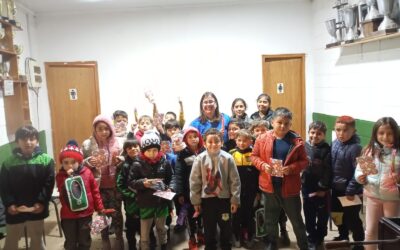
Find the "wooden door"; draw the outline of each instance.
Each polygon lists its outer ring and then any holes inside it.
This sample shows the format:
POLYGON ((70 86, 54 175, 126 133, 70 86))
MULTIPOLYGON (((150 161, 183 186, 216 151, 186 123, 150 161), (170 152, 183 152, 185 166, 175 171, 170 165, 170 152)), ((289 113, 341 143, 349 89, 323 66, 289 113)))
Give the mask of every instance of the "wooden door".
POLYGON ((291 54, 287 55, 262 55, 263 75, 263 91, 271 96, 271 104, 272 109, 279 107, 286 107, 293 113, 292 128, 295 131, 305 139, 306 132, 305 105, 305 54, 291 54))
POLYGON ((96 62, 73 62, 69 63, 45 63, 48 92, 51 115, 53 149, 55 159, 58 159, 58 154, 68 140, 75 139, 79 145, 92 134, 92 123, 94 118, 100 113, 100 109, 97 64, 96 62))

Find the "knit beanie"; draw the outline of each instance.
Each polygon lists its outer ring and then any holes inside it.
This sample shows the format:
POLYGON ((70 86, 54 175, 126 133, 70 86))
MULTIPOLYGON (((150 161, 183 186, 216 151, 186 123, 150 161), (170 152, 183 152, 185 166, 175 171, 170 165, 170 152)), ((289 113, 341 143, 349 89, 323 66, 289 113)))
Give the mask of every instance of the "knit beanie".
POLYGON ((59 155, 59 159, 60 163, 61 163, 63 159, 68 158, 72 158, 76 160, 79 164, 82 163, 83 159, 83 153, 81 149, 79 147, 76 141, 72 139, 73 140, 68 141, 66 145, 61 151, 59 155))
POLYGON ((160 138, 156 133, 156 132, 149 130, 150 131, 145 131, 145 132, 141 139, 141 145, 140 143, 141 148, 141 151, 144 152, 149 149, 152 148, 158 148, 156 149, 160 150, 160 138))

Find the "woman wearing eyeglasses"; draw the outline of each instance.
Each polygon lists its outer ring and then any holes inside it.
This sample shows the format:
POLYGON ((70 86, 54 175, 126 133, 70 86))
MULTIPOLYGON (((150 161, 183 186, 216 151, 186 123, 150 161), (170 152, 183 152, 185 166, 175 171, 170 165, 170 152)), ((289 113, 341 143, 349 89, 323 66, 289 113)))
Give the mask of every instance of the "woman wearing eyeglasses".
POLYGON ((229 116, 219 111, 219 106, 218 101, 214 93, 210 92, 205 92, 202 96, 200 102, 200 116, 191 122, 190 126, 192 126, 198 129, 201 135, 204 135, 207 130, 211 128, 215 128, 219 130, 223 133, 224 142, 228 141, 228 135, 227 131, 230 120, 229 116))

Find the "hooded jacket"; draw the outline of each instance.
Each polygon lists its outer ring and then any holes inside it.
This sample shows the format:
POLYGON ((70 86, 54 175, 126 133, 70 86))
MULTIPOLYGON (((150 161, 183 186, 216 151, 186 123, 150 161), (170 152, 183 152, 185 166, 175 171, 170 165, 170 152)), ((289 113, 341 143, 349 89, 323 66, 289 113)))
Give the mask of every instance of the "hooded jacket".
MULTIPOLYGON (((392 200, 398 201, 400 200, 399 189, 396 182, 396 176, 400 177, 400 151, 388 148, 380 148, 379 146, 378 150, 379 154, 374 156, 374 162, 376 166, 378 173, 373 175, 368 175, 366 184, 364 186, 364 194, 371 198, 375 198, 383 200, 392 200), (382 161, 379 157, 380 153, 381 155, 382 161)), ((355 175, 356 180, 362 173, 360 166, 357 164, 355 175)))
POLYGON ((100 178, 100 189, 107 188, 116 188, 116 166, 112 165, 112 159, 113 155, 119 155, 121 149, 118 142, 115 137, 115 133, 113 125, 111 120, 106 116, 102 115, 98 115, 93 122, 93 135, 82 143, 82 150, 84 154, 85 160, 85 164, 91 167, 92 172, 93 171, 95 178, 100 178), (107 164, 100 166, 99 169, 94 167, 90 165, 89 160, 93 153, 99 149, 103 149, 106 151, 107 159, 107 164), (102 143, 96 136, 95 129, 96 125, 100 122, 104 122, 109 127, 110 131, 110 135, 106 143, 102 143))
MULTIPOLYGON (((299 195, 301 183, 300 178, 300 173, 308 165, 308 160, 303 140, 294 131, 290 131, 292 139, 291 143, 292 145, 286 157, 285 163, 284 161, 282 166, 288 166, 290 170, 290 173, 282 178, 282 196, 286 198, 292 196, 299 195)), ((258 137, 255 143, 252 154, 251 159, 256 168, 260 171, 259 180, 259 186, 262 191, 268 193, 274 193, 272 178, 272 176, 264 170, 263 164, 266 163, 271 165, 271 160, 273 157, 273 146, 276 138, 274 135, 273 130, 270 130, 258 137)))
POLYGON ((65 187, 65 181, 69 176, 66 171, 62 167, 56 176, 56 181, 58 190, 60 194, 60 201, 62 206, 60 214, 62 219, 76 219, 91 216, 95 210, 99 212, 104 209, 98 186, 90 169, 82 165, 78 169, 73 175, 80 175, 84 183, 88 201, 88 208, 84 210, 75 212, 70 209, 68 198, 65 187))
POLYGON ((39 147, 36 147, 32 155, 28 157, 23 155, 20 148, 13 149, 13 155, 8 158, 3 162, 0 175, 0 187, 1 197, 6 210, 6 218, 7 224, 16 224, 31 220, 40 220, 46 218, 49 214, 48 205, 52 195, 55 180, 54 175, 54 161, 49 155, 42 153, 39 147), (7 208, 12 205, 20 206, 24 205, 31 208, 35 203, 41 203, 44 207, 43 211, 39 214, 27 213, 19 213, 15 215, 8 214, 7 208))
POLYGON ((197 155, 204 151, 204 143, 202 138, 199 132, 195 127, 189 127, 184 131, 183 140, 187 146, 188 144, 187 136, 189 132, 194 132, 198 135, 199 139, 199 143, 197 148, 197 152, 193 152, 188 146, 181 151, 177 153, 177 159, 175 167, 175 173, 172 178, 171 184, 171 188, 178 194, 176 195, 183 195, 188 201, 190 198, 190 192, 189 179, 192 168, 193 162, 197 155))

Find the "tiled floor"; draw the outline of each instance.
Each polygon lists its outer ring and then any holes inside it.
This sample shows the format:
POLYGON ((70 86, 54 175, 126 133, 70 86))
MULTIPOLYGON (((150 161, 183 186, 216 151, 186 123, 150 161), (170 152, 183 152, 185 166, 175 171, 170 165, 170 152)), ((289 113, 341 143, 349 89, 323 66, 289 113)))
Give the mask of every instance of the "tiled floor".
MULTIPOLYGON (((45 233, 47 250, 59 250, 63 249, 64 238, 60 237, 55 214, 54 207, 51 203, 50 205, 50 216, 45 221, 45 233)), ((169 249, 176 250, 181 250, 188 249, 186 232, 184 232, 177 234, 171 233, 171 241, 169 244, 169 249)), ((291 246, 287 248, 279 248, 283 250, 294 249, 298 248, 295 242, 295 237, 290 223, 288 223, 288 227, 289 235, 292 241, 291 246)), ((101 244, 101 240, 100 236, 94 236, 91 249, 95 250, 102 249, 101 244)), ((328 236, 326 237, 327 241, 337 235, 335 225, 333 231, 328 230, 328 236)), ((263 249, 264 246, 262 242, 258 242, 253 249, 258 250, 263 249)), ((25 249, 25 240, 21 239, 19 243, 19 249, 25 249)), ((0 241, 0 249, 3 249, 4 239, 0 241)), ((111 236, 112 244, 116 236, 111 236)), ((125 239, 125 249, 128 249, 126 241, 125 239)), ((235 249, 246 249, 244 248, 232 248, 235 249)))

